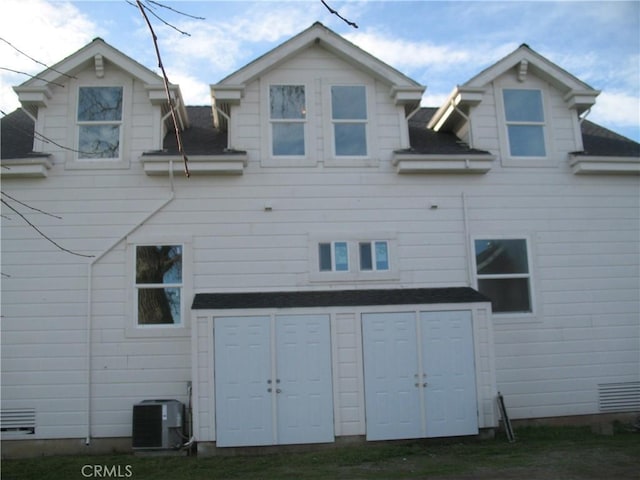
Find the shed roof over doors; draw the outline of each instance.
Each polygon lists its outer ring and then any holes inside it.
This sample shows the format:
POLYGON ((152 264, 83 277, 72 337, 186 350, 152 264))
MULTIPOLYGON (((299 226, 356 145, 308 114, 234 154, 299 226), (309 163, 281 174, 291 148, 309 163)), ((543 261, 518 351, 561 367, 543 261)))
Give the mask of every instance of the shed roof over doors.
POLYGON ((446 288, 375 289, 359 290, 288 291, 270 292, 224 293, 200 293, 195 295, 192 306, 193 310, 219 309, 295 308, 314 307, 372 306, 379 305, 403 305, 490 302, 489 299, 474 289, 467 287, 452 287, 446 288))

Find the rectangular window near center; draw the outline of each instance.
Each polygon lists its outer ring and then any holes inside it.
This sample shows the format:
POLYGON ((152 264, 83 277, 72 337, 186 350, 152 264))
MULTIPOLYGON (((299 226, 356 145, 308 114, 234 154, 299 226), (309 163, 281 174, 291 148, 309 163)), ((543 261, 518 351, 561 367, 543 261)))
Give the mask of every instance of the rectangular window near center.
POLYGON ((331 86, 331 105, 334 141, 335 156, 367 156, 367 111, 366 90, 365 86, 358 85, 354 86, 331 86))
POLYGON ((341 272, 345 272, 349 270, 349 255, 347 242, 339 241, 333 242, 319 243, 318 247, 319 269, 322 272, 329 272, 334 271, 341 272))
POLYGON ((529 264, 527 243, 526 239, 477 239, 474 243, 476 271, 478 290, 491 300, 493 313, 527 313, 532 312, 531 274, 529 264))
POLYGON ((304 85, 271 85, 269 91, 269 115, 271 126, 271 152, 273 156, 305 156, 306 102, 304 85))
POLYGON ((138 325, 182 325, 183 257, 183 245, 147 245, 145 246, 136 246, 135 273, 135 280, 137 311, 138 325))
POLYGON ((390 268, 389 264, 388 241, 375 241, 373 242, 359 242, 360 266, 360 270, 365 271, 386 271, 390 268))
POLYGON ((510 154, 515 157, 546 157, 544 130, 545 121, 541 90, 515 89, 503 89, 503 96, 505 116, 510 154))
POLYGON ((77 113, 78 135, 78 159, 116 159, 120 157, 121 132, 123 113, 123 87, 80 87, 78 93, 78 108, 77 113))

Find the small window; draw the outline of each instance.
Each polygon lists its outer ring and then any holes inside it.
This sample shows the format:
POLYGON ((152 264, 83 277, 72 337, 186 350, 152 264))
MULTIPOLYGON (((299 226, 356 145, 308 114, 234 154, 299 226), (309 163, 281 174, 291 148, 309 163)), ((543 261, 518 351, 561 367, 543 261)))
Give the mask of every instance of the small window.
POLYGON ((331 101, 335 156, 367 156, 367 138, 366 134, 367 118, 366 90, 364 86, 331 86, 331 101))
POLYGON ((359 242, 360 266, 360 270, 365 271, 384 271, 389 270, 388 241, 377 241, 373 242, 359 242))
POLYGON ((83 159, 116 159, 120 157, 120 146, 123 102, 123 87, 79 87, 77 119, 78 127, 78 158, 83 159))
POLYGON ((544 133, 544 115, 542 99, 542 92, 538 90, 512 89, 504 89, 503 94, 505 116, 511 157, 542 157, 546 156, 544 133))
POLYGON ((137 291, 137 317, 139 325, 182 325, 183 257, 183 247, 179 245, 150 245, 150 246, 136 246, 136 256, 135 287, 137 291))
POLYGON ((272 156, 305 156, 305 132, 306 114, 305 87, 301 85, 271 85, 270 90, 270 115, 272 142, 272 156))
POLYGON ((526 313, 532 311, 530 272, 526 239, 484 239, 474 241, 478 290, 491 300, 493 313, 526 313))
POLYGON ((349 270, 349 255, 347 242, 328 242, 326 243, 320 243, 318 252, 319 260, 319 270, 322 272, 329 272, 334 271, 341 272, 345 272, 349 270))

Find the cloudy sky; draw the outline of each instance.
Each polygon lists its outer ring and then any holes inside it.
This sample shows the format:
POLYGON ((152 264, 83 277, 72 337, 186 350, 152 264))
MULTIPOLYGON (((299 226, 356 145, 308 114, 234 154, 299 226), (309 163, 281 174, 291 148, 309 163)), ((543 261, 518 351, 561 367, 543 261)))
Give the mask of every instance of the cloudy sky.
MULTIPOLYGON (((422 105, 438 107, 457 84, 461 84, 524 43, 601 92, 588 118, 640 142, 640 2, 599 2, 379 1, 325 1, 360 28, 354 29, 329 12, 319 0, 162 2, 180 11, 205 19, 193 19, 159 7, 155 10, 161 18, 191 35, 183 35, 151 17, 160 39, 160 49, 170 80, 180 85, 186 102, 191 105, 208 105, 209 84, 217 82, 232 72, 318 21, 427 87, 422 105)), ((138 10, 125 0, 93 1, 31 0, 2 0, 0 8, 0 108, 8 113, 19 105, 11 88, 29 77, 7 71, 11 69, 34 75, 45 67, 17 52, 16 48, 48 66, 58 62, 98 36, 144 65, 155 70, 157 63, 148 29, 138 10)))

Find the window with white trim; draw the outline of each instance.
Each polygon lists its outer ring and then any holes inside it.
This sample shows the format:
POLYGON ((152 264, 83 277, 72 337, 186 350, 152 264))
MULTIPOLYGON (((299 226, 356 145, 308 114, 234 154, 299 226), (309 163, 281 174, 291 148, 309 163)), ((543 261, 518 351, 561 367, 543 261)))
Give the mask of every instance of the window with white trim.
POLYGON ((502 89, 504 109, 510 155, 514 157, 545 157, 546 153, 544 128, 545 124, 542 91, 537 89, 502 89))
POLYGON ((333 126, 334 152, 337 157, 346 156, 367 156, 367 125, 368 119, 367 110, 366 89, 364 85, 333 85, 331 89, 331 117, 333 126))
POLYGON ((135 250, 135 299, 138 325, 171 325, 178 326, 183 324, 182 312, 183 308, 183 245, 136 245, 135 250))
POLYGON ((77 113, 78 137, 78 159, 119 159, 121 154, 120 149, 121 144, 123 109, 123 87, 79 87, 77 113))
POLYGON ((305 148, 306 110, 305 85, 271 85, 269 89, 269 116, 271 128, 271 155, 276 156, 304 156, 306 152, 305 148))
POLYGON ((527 239, 476 239, 474 242, 477 289, 491 300, 493 313, 528 313, 532 312, 531 272, 528 251, 527 239))
POLYGON ((319 271, 324 272, 345 272, 349 271, 349 254, 348 243, 344 241, 338 241, 334 242, 323 242, 318 244, 319 271))
POLYGON ((387 271, 390 269, 389 256, 389 249, 387 241, 370 241, 365 242, 359 242, 360 271, 387 271))

